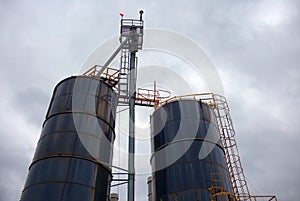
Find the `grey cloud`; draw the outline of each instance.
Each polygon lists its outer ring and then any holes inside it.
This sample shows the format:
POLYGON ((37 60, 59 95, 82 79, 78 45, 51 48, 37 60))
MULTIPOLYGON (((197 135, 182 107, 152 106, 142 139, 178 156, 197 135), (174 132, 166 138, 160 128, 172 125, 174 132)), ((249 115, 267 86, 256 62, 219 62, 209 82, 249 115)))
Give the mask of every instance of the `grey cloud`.
POLYGON ((50 99, 49 94, 38 88, 30 88, 28 89, 24 89, 24 91, 17 94, 14 98, 14 104, 19 114, 24 116, 24 118, 28 124, 32 124, 32 123, 37 127, 41 127, 41 125, 46 115, 47 110, 48 106, 48 103, 50 103, 50 99))

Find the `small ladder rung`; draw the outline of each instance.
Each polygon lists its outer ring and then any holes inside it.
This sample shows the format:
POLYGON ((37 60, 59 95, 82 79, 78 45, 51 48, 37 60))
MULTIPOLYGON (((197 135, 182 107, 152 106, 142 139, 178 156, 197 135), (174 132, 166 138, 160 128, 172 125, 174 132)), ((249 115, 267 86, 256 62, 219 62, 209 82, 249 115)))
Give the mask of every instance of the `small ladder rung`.
POLYGON ((212 182, 223 182, 223 180, 212 180, 212 182))

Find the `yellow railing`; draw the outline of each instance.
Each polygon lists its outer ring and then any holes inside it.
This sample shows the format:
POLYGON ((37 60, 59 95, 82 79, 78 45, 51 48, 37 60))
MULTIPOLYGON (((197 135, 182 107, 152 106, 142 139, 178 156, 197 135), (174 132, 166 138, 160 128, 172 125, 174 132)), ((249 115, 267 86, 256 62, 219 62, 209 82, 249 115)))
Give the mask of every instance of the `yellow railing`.
POLYGON ((120 70, 108 67, 100 66, 101 65, 96 65, 84 73, 82 74, 84 75, 96 77, 100 77, 105 79, 117 82, 119 79, 119 74, 120 70), (100 73, 101 71, 101 75, 100 73))

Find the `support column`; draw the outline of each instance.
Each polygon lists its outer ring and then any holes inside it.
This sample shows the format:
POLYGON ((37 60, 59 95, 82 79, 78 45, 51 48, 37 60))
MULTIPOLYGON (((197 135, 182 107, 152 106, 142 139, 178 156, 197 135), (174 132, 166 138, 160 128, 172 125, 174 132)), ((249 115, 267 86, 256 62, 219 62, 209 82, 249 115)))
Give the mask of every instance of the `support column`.
POLYGON ((135 192, 134 188, 135 176, 135 166, 134 168, 135 162, 134 163, 135 155, 135 107, 136 87, 136 67, 135 69, 136 63, 136 52, 134 51, 130 53, 130 70, 129 75, 130 77, 129 90, 129 136, 128 147, 129 151, 128 164, 128 168, 129 172, 128 177, 128 201, 134 201, 134 196, 135 192))

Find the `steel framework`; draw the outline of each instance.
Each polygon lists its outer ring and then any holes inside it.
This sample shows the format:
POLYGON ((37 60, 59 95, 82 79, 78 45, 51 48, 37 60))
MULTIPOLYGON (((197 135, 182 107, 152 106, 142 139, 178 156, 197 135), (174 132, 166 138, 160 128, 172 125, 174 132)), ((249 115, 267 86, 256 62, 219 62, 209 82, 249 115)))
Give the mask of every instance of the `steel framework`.
MULTIPOLYGON (((221 189, 216 190, 216 186, 214 185, 208 190, 211 192, 217 192, 211 194, 212 201, 227 199, 229 201, 233 200, 240 201, 261 201, 259 200, 277 201, 276 196, 272 195, 265 196, 250 195, 249 189, 247 183, 241 161, 235 137, 235 132, 228 104, 226 98, 220 95, 209 93, 205 93, 180 96, 176 96, 169 98, 170 94, 166 91, 161 91, 165 94, 169 94, 161 97, 160 90, 156 90, 156 87, 154 83, 154 90, 144 89, 138 89, 135 98, 135 104, 144 106, 155 107, 163 105, 176 100, 192 99, 204 102, 212 108, 216 117, 220 133, 220 138, 225 151, 226 161, 233 190, 233 196, 231 192, 226 192, 221 189)), ((84 74, 88 76, 97 76, 98 71, 102 71, 100 77, 105 79, 108 83, 112 83, 117 86, 115 83, 119 81, 120 70, 103 67, 96 65, 84 74), (101 68, 106 68, 106 70, 102 70, 101 68)), ((212 185, 216 181, 221 179, 213 172, 211 174, 212 185)), ((116 87, 115 90, 121 90, 116 87)))
POLYGON ((109 59, 104 66, 96 65, 84 73, 84 75, 100 78, 110 84, 118 94, 118 105, 129 105, 129 151, 128 172, 122 174, 128 174, 128 179, 120 179, 124 183, 128 183, 128 201, 134 201, 134 112, 135 105, 154 107, 160 106, 172 101, 177 100, 192 99, 204 102, 212 108, 216 117, 219 129, 221 142, 225 151, 225 157, 231 182, 233 193, 222 191, 222 187, 218 187, 213 184, 222 180, 220 176, 211 171, 211 176, 212 186, 208 189, 211 193, 211 201, 221 200, 232 201, 255 201, 262 200, 277 201, 276 196, 251 196, 249 190, 242 165, 235 137, 235 132, 228 104, 224 96, 211 93, 194 94, 190 95, 169 98, 171 94, 163 90, 157 90, 155 82, 153 89, 136 89, 136 75, 137 65, 135 53, 142 48, 143 40, 143 28, 142 11, 140 11, 140 20, 124 19, 121 20, 121 34, 120 39, 121 45, 109 59), (107 67, 121 50, 120 69, 115 69, 107 67))

